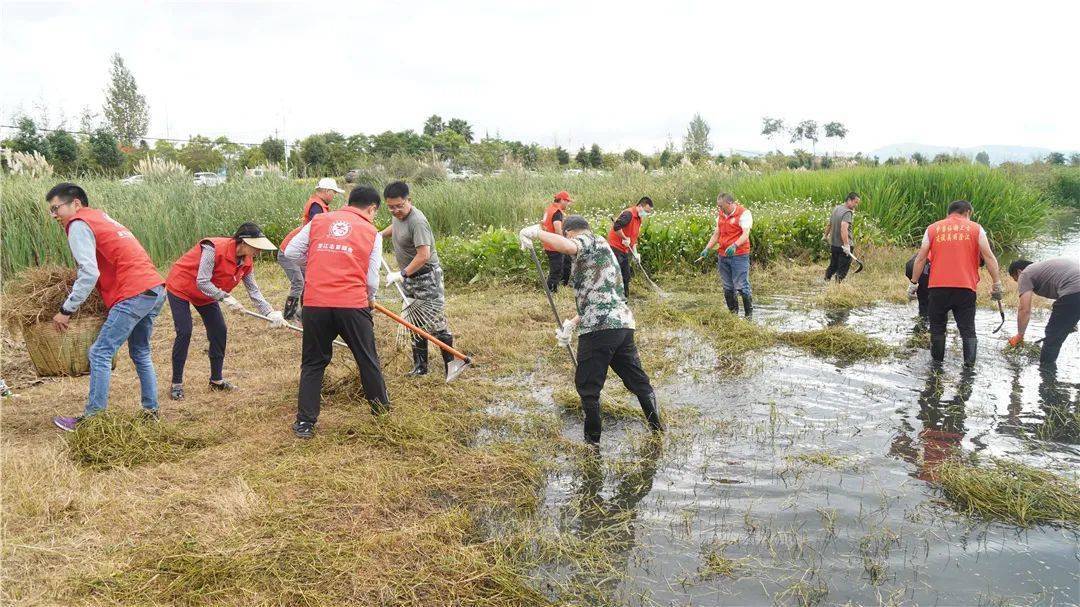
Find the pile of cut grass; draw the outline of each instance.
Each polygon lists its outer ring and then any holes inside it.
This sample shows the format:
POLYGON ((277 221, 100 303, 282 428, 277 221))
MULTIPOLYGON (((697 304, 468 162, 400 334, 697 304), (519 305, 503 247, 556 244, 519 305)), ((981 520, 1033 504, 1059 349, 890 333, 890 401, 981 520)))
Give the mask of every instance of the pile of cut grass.
POLYGON ((1021 361, 1037 360, 1041 353, 1041 347, 1032 342, 1023 342, 1014 347, 1006 343, 1003 349, 1003 354, 1010 359, 1021 361))
MULTIPOLYGON (((3 297, 3 318, 11 327, 25 327, 40 322, 50 320, 67 298, 76 279, 76 269, 55 264, 28 268, 20 272, 5 285, 3 297)), ((105 307, 98 290, 94 289, 72 318, 101 317, 105 316, 105 307)))
POLYGON ((953 458, 945 461, 936 470, 936 478, 948 502, 965 515, 1014 524, 1024 528, 1042 524, 1073 526, 1080 524, 1080 485, 1077 481, 1019 463, 995 458, 987 467, 953 458))
POLYGON ((75 432, 69 437, 68 446, 71 457, 80 464, 95 470, 104 470, 120 467, 129 467, 178 460, 193 451, 218 443, 215 437, 207 435, 189 435, 175 425, 120 413, 106 411, 87 418, 79 423, 75 432))
POLYGON ((870 337, 844 326, 839 326, 813 330, 784 332, 779 334, 778 339, 783 342, 809 351, 816 355, 835 360, 841 363, 848 363, 860 360, 877 360, 890 355, 893 351, 892 347, 878 339, 870 337))

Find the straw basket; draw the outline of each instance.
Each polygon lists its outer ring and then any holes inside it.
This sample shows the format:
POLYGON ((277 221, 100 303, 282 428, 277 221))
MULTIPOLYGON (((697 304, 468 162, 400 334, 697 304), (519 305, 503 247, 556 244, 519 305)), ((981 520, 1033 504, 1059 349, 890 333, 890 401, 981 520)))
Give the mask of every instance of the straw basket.
POLYGON ((68 331, 58 332, 51 322, 40 322, 22 327, 22 332, 27 350, 32 363, 39 376, 76 376, 88 374, 90 369, 88 357, 88 350, 97 337, 104 322, 104 318, 97 317, 75 318, 70 321, 68 331))

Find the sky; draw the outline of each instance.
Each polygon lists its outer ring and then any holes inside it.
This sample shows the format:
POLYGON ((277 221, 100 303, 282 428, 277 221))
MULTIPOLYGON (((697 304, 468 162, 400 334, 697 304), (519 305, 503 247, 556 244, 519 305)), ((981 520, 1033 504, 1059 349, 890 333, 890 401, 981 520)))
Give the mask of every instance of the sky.
POLYGON ((0 122, 7 124, 20 111, 35 117, 44 106, 52 126, 77 127, 81 107, 101 108, 112 53, 121 54, 150 105, 150 136, 182 138, 197 134, 255 143, 277 131, 291 140, 331 129, 347 134, 416 129, 432 114, 468 119, 476 133, 574 149, 597 141, 605 150, 659 150, 670 140, 680 145, 690 119, 699 112, 710 125, 713 149, 762 151, 777 147, 760 135, 762 117, 841 122, 850 129, 847 141, 819 143, 820 150, 854 152, 905 142, 961 147, 995 144, 1080 149, 1080 83, 1075 29, 1080 20, 1080 2, 903 1, 623 2, 471 2, 372 2, 114 3, 110 2, 34 3, 0 0, 0 122))

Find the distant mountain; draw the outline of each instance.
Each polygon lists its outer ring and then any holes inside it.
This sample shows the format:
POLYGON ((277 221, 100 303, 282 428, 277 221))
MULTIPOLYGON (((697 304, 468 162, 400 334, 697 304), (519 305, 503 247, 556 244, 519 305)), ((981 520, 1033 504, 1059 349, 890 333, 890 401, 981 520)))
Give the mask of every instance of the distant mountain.
POLYGON ((958 147, 939 146, 916 143, 903 143, 884 146, 869 153, 870 157, 877 156, 882 162, 891 157, 902 157, 909 158, 916 153, 920 153, 927 158, 931 159, 938 154, 960 154, 973 158, 980 152, 984 151, 988 154, 991 164, 995 165, 1010 161, 1015 162, 1027 162, 1044 158, 1053 151, 1063 152, 1067 156, 1076 150, 1053 150, 1045 148, 1024 146, 994 145, 977 146, 964 148, 958 147))

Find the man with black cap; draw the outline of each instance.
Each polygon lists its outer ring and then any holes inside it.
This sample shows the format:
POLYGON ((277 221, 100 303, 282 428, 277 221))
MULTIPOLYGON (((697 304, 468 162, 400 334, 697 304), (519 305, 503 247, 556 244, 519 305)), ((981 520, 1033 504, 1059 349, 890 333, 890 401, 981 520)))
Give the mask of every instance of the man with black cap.
POLYGON ((209 390, 230 391, 236 387, 222 377, 227 337, 227 329, 220 303, 235 312, 242 312, 243 306, 230 293, 238 284, 243 283, 251 300, 261 314, 268 317, 275 328, 285 326, 282 313, 273 309, 263 296, 255 280, 253 260, 258 251, 275 251, 275 245, 265 237, 258 225, 248 221, 240 225, 232 237, 214 237, 202 239, 174 263, 166 280, 167 298, 172 315, 176 335, 172 349, 172 378, 170 398, 180 400, 184 398, 183 375, 193 328, 192 305, 203 321, 209 344, 210 375, 209 390))
POLYGON ((334 338, 341 336, 352 352, 360 374, 361 384, 373 414, 388 412, 390 405, 375 343, 371 305, 379 287, 382 238, 373 222, 381 201, 378 192, 370 186, 358 186, 349 194, 347 206, 338 210, 319 214, 292 239, 283 254, 306 265, 304 304, 304 327, 297 418, 292 428, 298 438, 312 438, 320 409, 324 372, 331 359, 334 338))
POLYGON ((571 261, 570 283, 574 291, 578 315, 566 321, 556 335, 561 345, 568 344, 576 328, 579 335, 579 346, 575 382, 585 416, 584 436, 588 444, 598 446, 601 434, 600 397, 609 366, 619 376, 628 390, 636 395, 650 428, 655 431, 663 430, 655 393, 638 355, 634 340, 635 320, 623 293, 621 273, 615 256, 606 240, 592 233, 586 220, 578 215, 571 215, 563 222, 564 236, 543 230, 540 225, 529 226, 518 232, 522 250, 532 249, 534 239, 539 239, 543 245, 568 256, 571 261))

